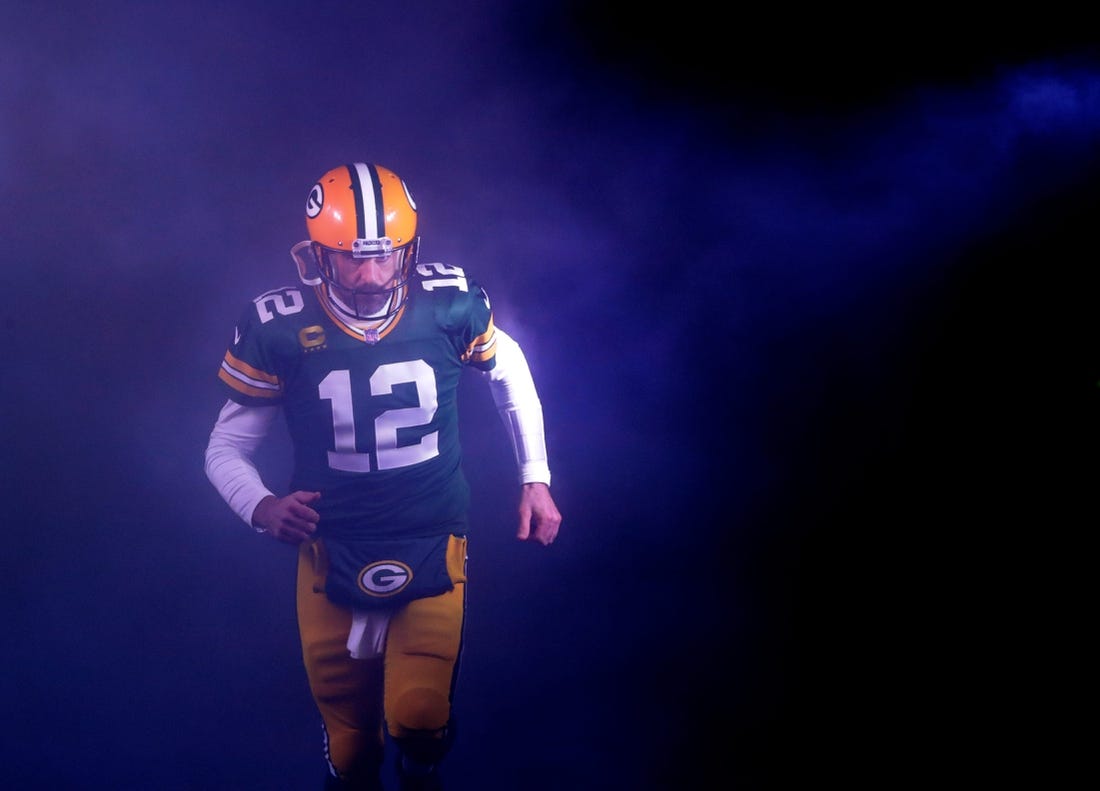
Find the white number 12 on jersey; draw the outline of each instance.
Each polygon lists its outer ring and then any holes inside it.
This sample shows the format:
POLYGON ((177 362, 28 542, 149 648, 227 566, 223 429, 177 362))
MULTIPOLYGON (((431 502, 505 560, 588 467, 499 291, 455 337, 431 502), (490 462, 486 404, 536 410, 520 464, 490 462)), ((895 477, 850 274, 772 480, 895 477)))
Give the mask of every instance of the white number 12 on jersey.
MULTIPOLYGON (((438 409, 436 380, 432 369, 423 359, 405 362, 384 364, 378 367, 369 379, 371 395, 384 395, 392 393, 393 386, 402 383, 413 383, 417 391, 419 406, 387 410, 374 420, 374 446, 379 471, 421 463, 438 455, 438 431, 424 435, 417 443, 398 447, 398 429, 428 425, 438 409)), ((320 398, 331 401, 335 450, 328 452, 329 467, 336 470, 362 473, 371 471, 370 454, 357 449, 351 382, 349 370, 333 370, 318 385, 320 398)))

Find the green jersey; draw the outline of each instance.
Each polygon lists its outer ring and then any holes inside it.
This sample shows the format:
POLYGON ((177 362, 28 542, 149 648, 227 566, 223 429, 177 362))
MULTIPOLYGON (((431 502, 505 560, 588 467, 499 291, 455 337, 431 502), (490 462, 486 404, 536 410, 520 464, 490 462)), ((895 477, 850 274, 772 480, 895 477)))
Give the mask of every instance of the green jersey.
POLYGON ((257 296, 243 313, 218 375, 231 399, 245 406, 282 406, 293 446, 294 459, 291 489, 322 492, 313 506, 320 513, 319 534, 392 538, 466 532, 469 489, 462 471, 458 429, 457 388, 465 364, 489 371, 496 362, 492 312, 485 292, 459 268, 434 263, 418 265, 407 286, 400 311, 374 326, 362 327, 348 321, 311 288, 283 287, 257 296))

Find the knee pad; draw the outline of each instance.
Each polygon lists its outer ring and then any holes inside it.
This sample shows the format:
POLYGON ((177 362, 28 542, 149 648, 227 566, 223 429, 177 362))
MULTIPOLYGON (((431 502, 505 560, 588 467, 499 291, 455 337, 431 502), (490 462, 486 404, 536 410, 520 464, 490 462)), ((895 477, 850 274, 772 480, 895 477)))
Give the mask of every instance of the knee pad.
POLYGON ((391 721, 389 729, 393 737, 399 738, 407 735, 411 732, 436 732, 446 727, 450 714, 450 702, 447 696, 434 689, 423 687, 415 687, 405 691, 396 700, 392 711, 387 713, 391 721))

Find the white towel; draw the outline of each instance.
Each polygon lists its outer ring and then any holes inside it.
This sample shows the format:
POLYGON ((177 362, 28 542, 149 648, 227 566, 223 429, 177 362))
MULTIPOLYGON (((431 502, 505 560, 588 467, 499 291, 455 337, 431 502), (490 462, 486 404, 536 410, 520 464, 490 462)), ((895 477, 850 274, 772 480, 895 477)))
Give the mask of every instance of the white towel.
POLYGON ((373 609, 369 610, 353 609, 351 626, 347 643, 347 647, 352 658, 359 659, 368 659, 383 655, 390 618, 393 614, 391 609, 373 609))

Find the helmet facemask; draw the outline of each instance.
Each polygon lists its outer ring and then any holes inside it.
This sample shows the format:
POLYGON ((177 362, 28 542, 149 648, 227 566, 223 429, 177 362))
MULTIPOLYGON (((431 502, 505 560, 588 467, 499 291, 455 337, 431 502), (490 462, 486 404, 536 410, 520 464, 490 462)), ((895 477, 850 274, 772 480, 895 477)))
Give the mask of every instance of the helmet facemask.
POLYGON ((383 320, 397 313, 404 304, 407 294, 407 284, 412 268, 416 264, 419 238, 395 249, 388 237, 377 239, 354 239, 351 251, 330 248, 310 240, 300 242, 292 248, 291 253, 297 265, 301 280, 308 285, 320 286, 323 296, 338 310, 356 320, 383 320), (371 272, 358 272, 358 266, 374 266, 371 272), (386 272, 387 266, 392 267, 392 275, 386 272))

